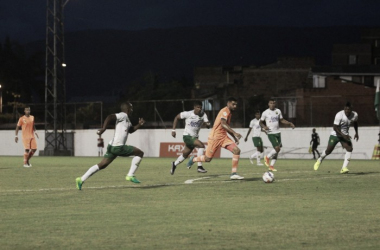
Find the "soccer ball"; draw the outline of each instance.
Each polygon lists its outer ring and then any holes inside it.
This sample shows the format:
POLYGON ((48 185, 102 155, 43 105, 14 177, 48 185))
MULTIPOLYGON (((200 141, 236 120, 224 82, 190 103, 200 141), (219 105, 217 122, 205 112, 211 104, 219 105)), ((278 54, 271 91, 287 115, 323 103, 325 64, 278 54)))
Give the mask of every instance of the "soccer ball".
POLYGON ((268 171, 264 173, 262 177, 263 181, 266 183, 270 183, 274 182, 275 178, 274 179, 274 174, 272 172, 268 171))

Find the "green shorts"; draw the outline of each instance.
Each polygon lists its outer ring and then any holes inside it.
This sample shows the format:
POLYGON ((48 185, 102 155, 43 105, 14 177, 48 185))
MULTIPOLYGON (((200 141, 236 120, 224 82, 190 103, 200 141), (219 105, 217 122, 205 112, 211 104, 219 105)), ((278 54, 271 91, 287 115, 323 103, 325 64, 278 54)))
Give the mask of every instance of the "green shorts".
POLYGON ((125 157, 133 155, 133 152, 134 148, 135 147, 126 145, 120 146, 114 146, 108 145, 106 155, 105 153, 104 158, 109 158, 113 159, 117 157, 117 156, 121 156, 125 157))
POLYGON ((330 135, 328 145, 335 147, 338 142, 343 143, 347 143, 348 145, 352 147, 352 144, 351 140, 346 140, 342 137, 341 137, 330 135))
POLYGON ((263 142, 261 137, 252 137, 252 140, 255 147, 261 147, 263 146, 263 142))
POLYGON ((273 147, 278 147, 276 146, 282 147, 281 137, 281 133, 276 133, 278 134, 268 134, 268 138, 271 143, 273 147))
POLYGON ((195 148, 194 142, 198 139, 197 137, 193 137, 188 135, 184 135, 183 138, 183 140, 186 146, 187 147, 192 150, 195 148))

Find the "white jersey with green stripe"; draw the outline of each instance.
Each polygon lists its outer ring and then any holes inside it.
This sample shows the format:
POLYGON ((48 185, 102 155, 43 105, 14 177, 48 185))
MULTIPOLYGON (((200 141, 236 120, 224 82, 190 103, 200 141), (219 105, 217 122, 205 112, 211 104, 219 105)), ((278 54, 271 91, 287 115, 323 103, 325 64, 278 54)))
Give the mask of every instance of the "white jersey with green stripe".
POLYGON ((276 108, 273 110, 272 110, 268 108, 268 109, 263 112, 261 117, 260 120, 266 122, 266 125, 269 129, 268 134, 276 134, 280 133, 279 127, 280 129, 279 123, 282 118, 283 120, 283 117, 281 112, 282 111, 276 108))
POLYGON ((180 118, 185 120, 185 127, 183 135, 189 135, 193 137, 198 137, 199 132, 204 122, 209 122, 208 118, 206 113, 203 113, 203 115, 199 116, 194 113, 194 110, 190 111, 181 112, 180 114, 180 118))
POLYGON ((260 120, 256 119, 255 117, 250 123, 249 128, 251 128, 253 132, 252 137, 260 137, 261 133, 261 131, 260 120))
MULTIPOLYGON (((334 120, 334 125, 338 125, 336 126, 340 127, 340 131, 345 135, 349 135, 349 129, 351 124, 357 121, 358 121, 358 114, 354 111, 352 111, 350 116, 348 118, 346 115, 344 111, 345 110, 342 110, 337 113, 334 120)), ((331 135, 336 136, 338 136, 335 130, 334 129, 331 131, 331 135)))
POLYGON ((125 145, 128 137, 130 127, 132 127, 132 124, 127 114, 123 112, 119 112, 121 113, 116 113, 116 121, 114 137, 113 138, 109 143, 112 146, 121 146, 125 145))

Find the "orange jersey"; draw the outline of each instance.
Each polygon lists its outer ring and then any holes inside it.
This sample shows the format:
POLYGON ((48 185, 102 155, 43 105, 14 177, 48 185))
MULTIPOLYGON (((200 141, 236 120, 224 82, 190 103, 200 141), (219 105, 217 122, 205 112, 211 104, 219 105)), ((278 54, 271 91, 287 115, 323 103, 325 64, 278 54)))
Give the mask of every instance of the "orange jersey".
POLYGON ((20 117, 18 122, 17 125, 18 126, 22 128, 22 134, 23 140, 26 140, 34 138, 34 116, 31 115, 28 117, 24 116, 20 117))
POLYGON ((231 112, 228 107, 224 107, 226 108, 221 109, 216 118, 212 129, 209 134, 209 138, 214 139, 222 139, 227 137, 227 131, 223 128, 221 123, 221 119, 223 119, 227 121, 227 124, 230 124, 231 116, 232 116, 231 112))

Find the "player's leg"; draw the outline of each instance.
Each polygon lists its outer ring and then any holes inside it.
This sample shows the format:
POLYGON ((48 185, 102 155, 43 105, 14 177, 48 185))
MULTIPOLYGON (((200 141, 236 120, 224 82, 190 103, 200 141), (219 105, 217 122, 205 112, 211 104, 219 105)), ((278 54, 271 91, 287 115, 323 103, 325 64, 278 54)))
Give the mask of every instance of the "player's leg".
POLYGON ((239 162, 240 156, 240 148, 232 141, 228 138, 226 139, 225 140, 225 144, 224 142, 223 147, 230 151, 233 154, 232 159, 232 166, 230 178, 232 180, 241 180, 245 178, 237 174, 237 170, 239 162))
POLYGON ((341 140, 342 147, 346 149, 346 152, 342 168, 341 169, 340 173, 344 174, 349 172, 349 169, 347 167, 350 161, 353 149, 351 141, 341 140))
POLYGON ((31 150, 29 152, 27 160, 27 163, 31 168, 32 166, 29 161, 30 161, 30 160, 33 156, 35 153, 37 149, 37 146, 36 141, 33 137, 30 142, 30 146, 31 150))
POLYGON ((31 150, 31 140, 26 140, 23 138, 24 153, 23 156, 23 167, 30 167, 28 163, 28 160, 29 154, 31 150))
MULTIPOLYGON (((205 149, 205 145, 200 140, 196 139, 194 142, 194 145, 197 149, 197 157, 202 157, 200 156, 204 155, 205 149)), ((197 162, 198 168, 197 167, 197 172, 202 173, 207 173, 207 169, 206 171, 203 167, 203 165, 201 161, 199 162, 197 162)))
POLYGON ((129 181, 136 183, 140 183, 140 181, 135 178, 135 173, 137 170, 139 166, 144 155, 144 152, 138 148, 133 146, 125 145, 123 146, 122 147, 122 151, 120 154, 120 156, 129 156, 133 155, 134 156, 131 163, 130 169, 126 177, 126 180, 129 181))
POLYGON ((210 162, 212 159, 217 150, 221 147, 221 141, 216 141, 213 139, 209 139, 207 145, 206 153, 203 155, 195 157, 194 156, 190 157, 189 161, 187 164, 188 168, 190 168, 194 163, 195 162, 210 162))
POLYGON ((257 165, 260 166, 264 165, 261 162, 261 157, 263 153, 263 143, 261 137, 258 137, 257 140, 257 151, 258 153, 256 157, 257 161, 257 165))
POLYGON ((176 169, 176 167, 186 159, 192 151, 194 149, 191 149, 185 145, 185 146, 184 150, 183 150, 181 155, 173 162, 172 163, 171 169, 170 171, 171 175, 173 175, 176 169))
POLYGON ((336 145, 339 141, 338 137, 330 135, 328 142, 328 146, 327 146, 326 150, 322 151, 321 155, 320 156, 317 160, 315 164, 314 165, 314 170, 318 170, 319 167, 323 160, 330 154, 331 154, 334 149, 336 145))
POLYGON ((273 147, 273 148, 269 154, 264 157, 265 164, 269 169, 271 171, 277 171, 274 167, 275 162, 276 164, 278 154, 280 151, 282 146, 281 137, 281 133, 276 133, 278 134, 269 134, 268 137, 273 147))

